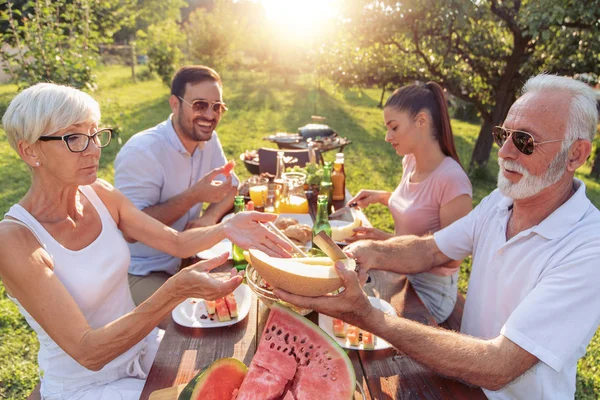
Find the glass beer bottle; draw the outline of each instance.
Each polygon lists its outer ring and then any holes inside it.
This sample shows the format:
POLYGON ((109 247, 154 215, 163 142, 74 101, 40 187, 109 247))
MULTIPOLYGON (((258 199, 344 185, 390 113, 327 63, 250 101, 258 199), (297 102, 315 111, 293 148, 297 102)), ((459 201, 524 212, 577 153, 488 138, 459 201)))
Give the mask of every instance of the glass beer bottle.
POLYGON ((329 215, 332 199, 332 190, 333 188, 331 178, 332 167, 331 162, 325 162, 324 164, 322 180, 320 185, 319 196, 323 195, 327 197, 327 201, 328 203, 326 208, 329 215))
MULTIPOLYGON (((312 229, 312 233, 313 239, 319 232, 324 231, 330 238, 332 234, 331 227, 329 221, 328 204, 328 200, 327 196, 323 195, 319 195, 317 199, 317 213, 315 222, 312 229)), ((313 242, 312 248, 319 248, 313 242)))
MULTIPOLYGON (((238 270, 243 270, 247 268, 247 263, 244 257, 243 253, 243 249, 236 245, 232 243, 232 255, 233 263, 234 267, 238 270)), ((239 195, 235 196, 234 205, 234 213, 243 212, 245 208, 244 197, 239 195)))

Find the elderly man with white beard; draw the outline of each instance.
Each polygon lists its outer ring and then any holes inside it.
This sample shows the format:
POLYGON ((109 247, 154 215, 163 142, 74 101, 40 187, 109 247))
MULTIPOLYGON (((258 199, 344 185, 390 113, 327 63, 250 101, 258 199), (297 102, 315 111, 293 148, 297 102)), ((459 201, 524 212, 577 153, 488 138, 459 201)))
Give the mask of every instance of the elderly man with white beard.
POLYGON ((600 322, 600 213, 587 198, 585 184, 574 177, 575 170, 584 164, 589 155, 598 120, 595 93, 587 85, 569 78, 539 74, 524 85, 522 96, 513 104, 503 125, 494 129, 494 139, 500 146, 498 188, 483 200, 471 213, 444 229, 426 237, 402 236, 382 241, 360 241, 347 246, 346 253, 355 258, 360 268, 359 273, 345 270, 342 265, 335 265, 347 289, 338 295, 313 298, 302 297, 276 290, 276 294, 284 300, 346 321, 385 339, 407 355, 440 374, 483 388, 490 399, 559 399, 574 398, 577 360, 582 357, 600 322), (399 317, 390 316, 372 307, 359 283, 369 269, 386 270, 404 274, 417 273, 453 260, 459 260, 469 255, 473 256, 472 269, 460 333, 430 327, 399 317))

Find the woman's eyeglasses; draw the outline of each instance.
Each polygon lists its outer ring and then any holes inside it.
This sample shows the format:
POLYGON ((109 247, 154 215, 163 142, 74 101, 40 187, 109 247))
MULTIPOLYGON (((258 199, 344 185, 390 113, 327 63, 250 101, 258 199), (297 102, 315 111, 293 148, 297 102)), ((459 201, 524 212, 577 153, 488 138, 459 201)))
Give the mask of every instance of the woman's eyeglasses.
POLYGON ((492 133, 495 143, 500 147, 502 147, 510 135, 517 150, 526 155, 531 155, 533 152, 536 146, 547 143, 562 141, 565 139, 552 140, 540 142, 535 142, 535 141, 531 134, 523 131, 507 129, 500 126, 497 126, 492 129, 492 133))
POLYGON ((209 102, 205 100, 195 100, 191 103, 188 102, 180 96, 177 97, 186 104, 192 107, 192 111, 196 114, 203 114, 207 111, 209 107, 212 107, 213 112, 220 115, 227 111, 228 109, 224 103, 219 101, 209 102))
POLYGON ((64 141, 69 151, 77 153, 85 151, 88 147, 91 139, 98 148, 106 147, 110 143, 113 131, 113 128, 105 128, 95 132, 94 134, 90 135, 79 133, 68 134, 61 136, 42 136, 37 140, 44 141, 60 140, 64 141))

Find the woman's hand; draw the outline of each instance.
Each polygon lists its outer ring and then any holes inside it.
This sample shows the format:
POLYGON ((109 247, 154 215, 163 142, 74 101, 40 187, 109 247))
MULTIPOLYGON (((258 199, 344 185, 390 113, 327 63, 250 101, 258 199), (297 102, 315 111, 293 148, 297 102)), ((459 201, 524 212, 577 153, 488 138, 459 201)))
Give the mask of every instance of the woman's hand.
POLYGON ((277 219, 277 214, 271 214, 255 212, 242 212, 235 215, 224 223, 224 229, 226 237, 243 249, 255 248, 264 252, 271 256, 280 257, 291 257, 289 252, 293 249, 288 243, 262 225, 262 223, 271 222, 277 219))
POLYGON ((387 206, 387 202, 390 196, 390 193, 386 191, 372 190, 365 190, 363 189, 355 196, 350 200, 348 202, 349 205, 354 203, 358 206, 362 208, 366 207, 371 204, 377 204, 379 203, 387 206))
POLYGON ((345 242, 352 243, 361 240, 385 240, 395 236, 391 234, 375 228, 361 226, 353 229, 354 235, 344 239, 345 242))
POLYGON ((174 294, 183 299, 191 297, 196 298, 201 298, 207 300, 214 300, 226 296, 235 290, 242 283, 242 276, 233 267, 229 279, 223 280, 217 279, 208 273, 213 269, 223 264, 228 258, 228 253, 224 253, 218 257, 193 264, 183 269, 170 279, 175 279, 174 294))

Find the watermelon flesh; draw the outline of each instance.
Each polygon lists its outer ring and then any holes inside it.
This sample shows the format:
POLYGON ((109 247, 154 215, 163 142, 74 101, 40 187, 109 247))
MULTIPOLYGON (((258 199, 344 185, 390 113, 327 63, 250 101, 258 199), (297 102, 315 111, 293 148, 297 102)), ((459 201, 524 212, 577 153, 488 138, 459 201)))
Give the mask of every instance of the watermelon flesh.
POLYGON ((238 317, 237 304, 235 297, 233 293, 230 294, 224 297, 225 302, 228 308, 231 318, 236 318, 238 317))
POLYGON ((208 314, 215 314, 216 310, 216 303, 217 302, 213 301, 204 300, 205 306, 208 314))
POLYGON ((241 384, 246 374, 247 370, 246 366, 239 360, 232 358, 222 358, 217 360, 191 380, 179 396, 177 400, 231 400, 234 393, 241 384))
POLYGON ((346 336, 346 330, 345 323, 341 320, 337 319, 333 319, 333 330, 334 334, 336 337, 345 338, 346 336))
POLYGON ((222 322, 230 321, 231 319, 227 305, 225 302, 224 298, 221 298, 216 300, 216 311, 219 321, 222 322))
POLYGON ((238 392, 236 400, 319 400, 330 399, 341 400, 353 398, 355 389, 355 372, 347 355, 332 338, 309 320, 282 306, 274 304, 272 308, 259 344, 247 374, 238 392))

